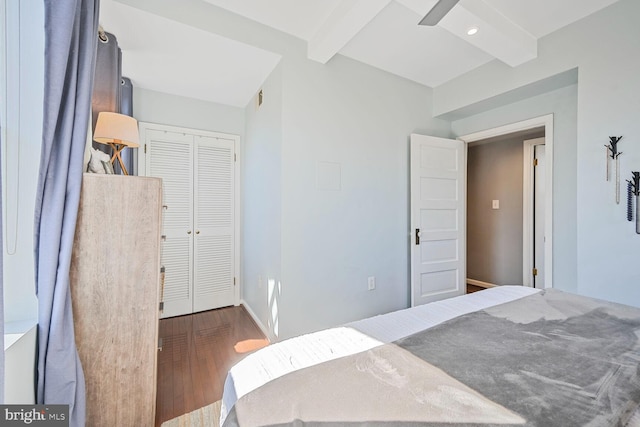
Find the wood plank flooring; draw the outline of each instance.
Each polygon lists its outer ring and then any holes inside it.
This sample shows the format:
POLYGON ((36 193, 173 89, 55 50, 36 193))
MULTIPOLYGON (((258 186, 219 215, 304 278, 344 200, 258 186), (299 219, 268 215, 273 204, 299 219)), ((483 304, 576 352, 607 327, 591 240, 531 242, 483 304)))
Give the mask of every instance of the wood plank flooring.
MULTIPOLYGON (((227 371, 248 353, 269 344, 266 338, 243 306, 226 308, 160 320, 159 336, 162 340, 162 351, 158 352, 158 361, 156 425, 158 427, 165 421, 207 405, 221 399, 227 371)), ((467 293, 475 292, 485 288, 467 284, 467 293)))
POLYGON ((486 288, 470 284, 467 284, 466 294, 471 293, 479 291, 486 289, 486 288))
POLYGON ((268 344, 266 338, 243 306, 225 308, 183 316, 160 320, 159 336, 162 340, 162 351, 158 352, 157 402, 156 411, 156 427, 165 421, 207 405, 221 399, 226 374, 231 367, 250 352, 268 344))

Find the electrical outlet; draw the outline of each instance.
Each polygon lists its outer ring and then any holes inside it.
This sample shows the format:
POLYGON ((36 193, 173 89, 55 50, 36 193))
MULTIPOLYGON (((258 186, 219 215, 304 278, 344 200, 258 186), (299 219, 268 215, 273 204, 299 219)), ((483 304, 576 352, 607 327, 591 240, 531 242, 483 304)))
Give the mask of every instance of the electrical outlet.
POLYGON ((373 290, 376 288, 375 277, 373 276, 369 277, 368 278, 368 290, 373 290))

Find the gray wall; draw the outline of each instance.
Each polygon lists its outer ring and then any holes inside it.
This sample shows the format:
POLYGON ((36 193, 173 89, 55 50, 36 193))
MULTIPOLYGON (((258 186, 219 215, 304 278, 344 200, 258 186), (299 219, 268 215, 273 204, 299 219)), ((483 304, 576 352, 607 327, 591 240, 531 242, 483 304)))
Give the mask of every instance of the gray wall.
POLYGON ((468 150, 467 165, 467 277, 498 285, 522 285, 523 271, 523 138, 513 139, 470 146, 468 150), (492 200, 499 200, 499 210, 492 209, 492 200))
POLYGON ((133 100, 134 116, 138 121, 196 129, 233 134, 242 136, 244 132, 244 109, 205 101, 158 92, 137 87, 133 81, 134 89, 133 100))
MULTIPOLYGON (((629 179, 632 170, 640 170, 640 121, 637 116, 640 111, 640 79, 637 74, 640 69, 640 27, 637 22, 640 11, 640 2, 636 0, 621 0, 603 10, 539 40, 538 58, 513 69, 495 61, 434 89, 434 109, 443 114, 576 67, 579 74, 574 111, 564 110, 564 114, 576 114, 576 127, 572 130, 563 125, 561 140, 557 141, 554 150, 554 258, 553 271, 554 287, 571 290, 584 295, 640 306, 640 271, 637 267, 637 259, 640 252, 640 236, 635 234, 633 224, 626 222, 626 206, 615 204, 614 183, 605 181, 604 147, 610 135, 625 136, 619 147, 623 153, 621 157, 622 179, 629 179), (568 130, 573 134, 571 139, 565 139, 568 130)), ((489 115, 505 124, 515 115, 526 116, 524 103, 504 111, 501 116, 489 115)), ((475 129, 489 127, 490 123, 476 121, 475 129)), ((466 133, 458 128, 455 133, 459 135, 466 133)))
POLYGON ((282 184, 282 279, 281 314, 282 336, 289 336, 407 307, 409 303, 408 247, 409 215, 409 135, 414 132, 437 136, 448 136, 451 130, 448 122, 431 118, 431 89, 340 56, 334 57, 326 66, 307 60, 304 45, 300 44, 297 54, 285 57, 284 72, 282 184), (332 191, 324 189, 317 181, 319 162, 328 162, 340 166, 340 189, 332 191), (368 276, 376 276, 376 291, 367 291, 368 276))
MULTIPOLYGON (((184 0, 180 15, 173 13, 175 2, 168 0, 122 0, 127 4, 280 54, 283 58, 280 65, 282 100, 281 122, 276 109, 253 115, 248 105, 243 190, 245 204, 243 216, 245 232, 242 259, 251 264, 243 269, 243 296, 263 324, 278 322, 278 337, 283 338, 406 307, 409 301, 408 284, 409 177, 408 138, 412 132, 443 136, 450 136, 450 122, 433 118, 431 89, 338 55, 325 65, 307 59, 307 43, 199 0, 184 0), (326 190, 317 185, 317 167, 323 162, 340 165, 339 190, 326 190), (368 276, 376 276, 377 290, 367 291, 368 276), (274 205, 266 209, 249 200, 254 197, 274 205), (274 293, 269 294, 269 279, 274 293), (261 152, 266 155, 260 164, 261 152), (275 266, 280 255, 280 267, 275 266), (258 215, 263 209, 266 217, 258 215)), ((265 85, 276 85, 277 77, 272 76, 265 85)), ((265 90, 265 103, 274 95, 265 90)))
POLYGON ((263 85, 263 103, 258 109, 255 97, 245 108, 246 124, 246 134, 241 158, 242 166, 242 282, 242 297, 245 304, 261 322, 272 339, 277 338, 280 332, 278 323, 279 301, 281 281, 281 196, 282 182, 281 178, 282 150, 282 67, 278 66, 263 85))
POLYGON ((577 292, 577 229, 575 220, 577 197, 577 137, 576 130, 578 85, 573 85, 560 89, 453 122, 452 127, 453 134, 457 137, 552 113, 554 118, 553 175, 553 286, 563 290, 577 292))
MULTIPOLYGON (((640 138, 639 68, 640 1, 624 0, 540 40, 538 58, 513 69, 496 60, 432 90, 339 56, 323 66, 307 60, 304 42, 198 0, 183 0, 181 14, 176 14, 173 0, 121 0, 160 15, 281 54, 282 116, 280 124, 265 124, 264 131, 275 125, 282 133, 270 142, 280 152, 269 173, 275 203, 280 205, 280 243, 280 337, 287 336, 406 306, 408 293, 408 149, 407 136, 412 132, 444 136, 457 136, 550 113, 554 113, 554 287, 617 301, 640 304, 640 270, 635 268, 640 241, 624 218, 624 206, 612 203, 613 188, 604 179, 604 145, 610 135, 624 135, 623 178, 640 163, 640 146, 631 142, 640 138), (578 67, 580 83, 449 123, 435 118, 578 67), (341 165, 341 189, 332 193, 316 188, 315 172, 319 160, 341 165), (370 275, 378 277, 378 290, 366 292, 366 278, 370 275), (280 201, 274 185, 280 179, 280 201)), ((180 104, 169 101, 158 111, 151 95, 135 112, 140 120, 237 133, 247 111, 231 114, 233 125, 223 129, 199 107, 185 114, 180 104)), ((255 296, 256 312, 273 310, 268 294, 257 279, 272 276, 266 261, 246 272, 243 284, 246 298, 255 296)), ((274 249, 262 242, 250 256, 267 260, 274 249)), ((262 223, 253 215, 243 226, 259 230, 262 223)), ((260 173, 242 184, 259 188, 260 173)), ((244 237, 246 245, 256 244, 249 235, 244 237)))

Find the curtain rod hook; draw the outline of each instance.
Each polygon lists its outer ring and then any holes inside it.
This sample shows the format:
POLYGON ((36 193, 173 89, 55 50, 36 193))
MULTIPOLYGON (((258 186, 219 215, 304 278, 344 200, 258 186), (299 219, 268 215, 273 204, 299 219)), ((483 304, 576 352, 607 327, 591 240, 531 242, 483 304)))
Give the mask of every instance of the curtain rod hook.
POLYGON ((109 39, 109 38, 103 28, 102 25, 100 25, 98 31, 98 36, 101 42, 106 43, 108 43, 109 39))

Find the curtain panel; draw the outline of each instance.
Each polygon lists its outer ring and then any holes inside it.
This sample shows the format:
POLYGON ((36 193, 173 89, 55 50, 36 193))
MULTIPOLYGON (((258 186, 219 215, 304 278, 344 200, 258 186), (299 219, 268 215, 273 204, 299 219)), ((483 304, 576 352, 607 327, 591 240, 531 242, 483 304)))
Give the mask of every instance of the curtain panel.
MULTIPOLYGON (((3 296, 4 296, 3 283, 3 266, 4 250, 0 255, 0 335, 0 339, 3 349, 4 349, 4 301, 3 296)), ((5 400, 4 393, 5 367, 4 358, 4 350, 0 352, 0 404, 4 404, 5 400)), ((2 214, 0 214, 0 242, 3 242, 3 229, 2 214)), ((2 188, 2 160, 1 149, 0 152, 0 188, 2 188)), ((0 213, 3 209, 2 197, 0 197, 0 213)), ((0 146, 3 142, 1 138, 2 132, 0 132, 0 146)), ((0 130, 3 124, 0 121, 0 130)))
POLYGON ((98 29, 99 0, 45 0, 45 75, 43 137, 35 217, 36 292, 38 297, 38 359, 37 402, 41 404, 70 404, 70 426, 85 426, 85 397, 84 378, 75 343, 72 308, 69 286, 69 273, 82 179, 84 151, 88 126, 90 122, 90 113, 98 29))

